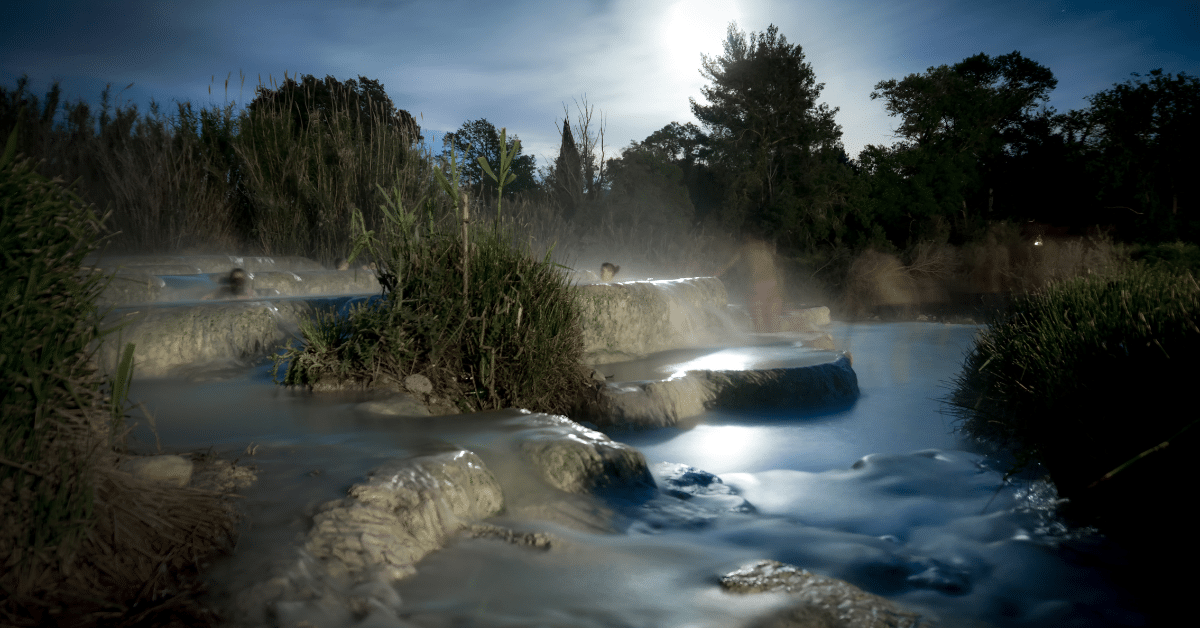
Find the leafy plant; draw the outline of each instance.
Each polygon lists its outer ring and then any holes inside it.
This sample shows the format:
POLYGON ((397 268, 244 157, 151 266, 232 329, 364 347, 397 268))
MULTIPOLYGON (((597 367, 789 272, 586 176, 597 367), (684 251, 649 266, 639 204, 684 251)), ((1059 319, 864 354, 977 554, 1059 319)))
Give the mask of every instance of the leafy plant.
POLYGON ((19 573, 53 556, 66 561, 90 526, 94 494, 87 475, 99 437, 91 413, 103 407, 99 378, 87 362, 89 344, 98 337, 93 301, 105 283, 99 274, 78 275, 83 257, 95 248, 102 222, 81 199, 54 181, 35 173, 31 162, 14 158, 18 132, 10 134, 0 165, 0 256, 0 292, 4 298, 0 316, 0 373, 4 373, 0 394, 0 507, 3 524, 0 534, 0 563, 19 573))
MULTIPOLYGON (((976 341, 946 401, 967 435, 1014 449, 1017 461, 1012 473, 1033 462, 1044 464, 1065 497, 1081 497, 1117 476, 1136 475, 1140 493, 1167 481, 1153 473, 1138 476, 1139 468, 1155 469, 1153 451, 1163 451, 1162 444, 1179 438, 1196 422, 1190 414, 1179 410, 1190 406, 1190 361, 1200 350, 1200 329, 1196 316, 1200 309, 1200 286, 1193 275, 1138 265, 1122 271, 1060 281, 1041 291, 1015 300, 1007 316, 992 322, 976 341)), ((1195 443, 1172 455, 1182 461, 1195 443)))
MULTIPOLYGON (((589 386, 578 367, 582 354, 582 340, 574 298, 559 267, 551 262, 549 251, 540 262, 512 244, 513 236, 496 218, 488 229, 470 226, 459 186, 457 157, 452 150, 448 174, 435 169, 435 177, 446 196, 462 209, 461 231, 435 219, 426 203, 426 222, 418 221, 416 212, 405 208, 398 193, 382 193, 387 224, 371 231, 356 217, 354 251, 367 251, 378 260, 381 284, 386 288, 382 298, 352 309, 345 318, 323 313, 302 328, 306 346, 289 349, 277 358, 276 370, 287 364, 281 383, 314 387, 396 386, 410 374, 422 373, 434 383, 435 394, 469 411, 517 406, 535 410, 564 413, 581 404, 589 386)), ((497 173, 484 159, 480 167, 496 178, 498 196, 513 176, 503 156, 497 173)))

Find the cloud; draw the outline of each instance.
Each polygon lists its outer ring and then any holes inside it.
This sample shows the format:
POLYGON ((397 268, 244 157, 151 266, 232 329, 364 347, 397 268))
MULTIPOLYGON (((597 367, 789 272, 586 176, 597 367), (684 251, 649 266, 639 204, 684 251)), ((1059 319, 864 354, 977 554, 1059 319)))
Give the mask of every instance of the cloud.
POLYGON ((544 164, 557 153, 564 104, 575 119, 575 98, 595 106, 594 125, 603 113, 609 155, 669 123, 692 121, 688 98, 701 99, 700 53, 721 54, 725 24, 734 19, 743 31, 763 31, 774 22, 790 43, 800 44, 824 89, 821 100, 838 109, 847 151, 854 157, 865 143, 890 144, 895 123, 869 94, 879 81, 925 71, 929 66, 952 64, 978 52, 996 55, 1016 50, 1053 70, 1060 81, 1051 103, 1061 110, 1085 106, 1083 97, 1155 67, 1195 74, 1200 60, 1195 3, 1149 2, 1128 7, 1090 2, 1036 2, 1029 0, 983 3, 960 0, 850 0, 842 3, 733 0, 699 3, 687 0, 610 0, 566 3, 550 0, 504 3, 427 0, 276 3, 250 0, 185 3, 48 1, 0 8, 0 79, 10 86, 21 73, 28 73, 37 87, 59 78, 68 98, 96 102, 105 82, 119 88, 135 83, 121 98, 137 103, 187 101, 199 106, 251 99, 258 80, 297 74, 332 75, 343 80, 361 75, 381 81, 397 106, 423 117, 427 137, 457 129, 463 122, 484 118, 521 136, 526 151, 544 164), (239 83, 239 70, 248 77, 244 90, 239 83), (223 81, 233 73, 228 95, 223 81))

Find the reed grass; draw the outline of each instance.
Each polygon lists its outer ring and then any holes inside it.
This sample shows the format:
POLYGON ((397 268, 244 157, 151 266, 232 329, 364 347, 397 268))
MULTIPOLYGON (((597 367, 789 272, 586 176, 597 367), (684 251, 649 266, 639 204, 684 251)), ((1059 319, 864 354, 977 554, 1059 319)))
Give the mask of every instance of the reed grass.
MULTIPOLYGON (((355 249, 364 248, 379 264, 380 282, 385 288, 384 299, 352 309, 346 318, 324 313, 301 329, 306 345, 290 349, 276 358, 276 378, 285 363, 281 384, 320 387, 399 385, 408 375, 423 374, 434 384, 434 394, 468 411, 515 407, 562 414, 586 404, 591 390, 580 368, 582 338, 574 296, 561 267, 552 262, 549 251, 538 260, 528 248, 514 245, 515 236, 497 218, 486 224, 459 222, 457 211, 438 220, 426 203, 424 217, 405 207, 397 190, 388 195, 380 187, 387 224, 379 231, 367 230, 359 215, 353 220, 360 230, 355 249)), ((457 172, 453 167, 448 176, 438 173, 447 197, 460 200, 457 172)), ((499 177, 502 182, 508 171, 502 165, 499 177)))
MULTIPOLYGON (((158 610, 190 608, 185 622, 195 626, 203 615, 197 605, 177 599, 183 571, 228 542, 236 520, 223 494, 193 489, 172 490, 138 480, 115 469, 115 450, 124 444, 124 404, 132 365, 133 345, 126 346, 116 382, 107 382, 96 373, 90 347, 108 332, 100 329, 95 301, 108 280, 100 273, 81 272, 82 260, 99 246, 105 218, 60 182, 37 173, 33 162, 16 154, 20 132, 10 133, 0 163, 0 290, 4 297, 0 311, 0 544, 0 625, 36 626, 63 619, 75 626, 118 625, 164 616, 158 610)), ((18 115, 17 129, 21 129, 25 116, 18 115)))
POLYGON ((1063 496, 1084 502, 1102 493, 1117 476, 1126 484, 1119 497, 1093 502, 1113 520, 1116 512, 1138 513, 1129 500, 1153 494, 1165 497, 1153 509, 1175 500, 1162 492, 1174 480, 1157 465, 1169 456, 1177 462, 1191 459, 1197 450, 1196 440, 1181 438, 1196 421, 1189 411, 1192 361, 1200 350, 1200 288, 1193 273, 1138 264, 1126 268, 1052 283, 1049 287, 1015 300, 1008 314, 992 322, 976 342, 945 401, 966 435, 1016 451, 1014 472, 1034 462, 1046 466, 1063 496), (1171 453, 1150 454, 1165 448, 1171 442, 1171 453))
POLYGON ((92 250, 103 223, 87 205, 57 182, 37 174, 28 160, 15 159, 16 140, 11 135, 0 164, 0 203, 4 204, 0 227, 0 255, 4 255, 0 278, 0 294, 5 295, 0 317, 0 370, 5 380, 0 389, 0 499, 3 503, 3 534, 0 538, 0 564, 11 565, 17 574, 53 554, 62 561, 76 549, 92 515, 93 493, 86 476, 94 450, 105 441, 103 429, 89 420, 90 413, 102 404, 100 381, 87 363, 87 346, 99 336, 93 302, 104 285, 100 275, 77 277, 82 258, 92 250))
POLYGON ((869 248, 852 255, 832 255, 829 261, 840 267, 825 272, 840 289, 839 312, 849 318, 868 317, 881 306, 900 306, 915 313, 925 305, 952 300, 955 295, 1032 294, 1053 283, 1079 277, 1111 274, 1129 263, 1129 251, 1105 238, 1070 238, 1035 242, 1021 236, 1017 226, 1004 222, 990 224, 979 240, 956 246, 934 240, 920 240, 904 251, 889 250, 885 247, 869 248))

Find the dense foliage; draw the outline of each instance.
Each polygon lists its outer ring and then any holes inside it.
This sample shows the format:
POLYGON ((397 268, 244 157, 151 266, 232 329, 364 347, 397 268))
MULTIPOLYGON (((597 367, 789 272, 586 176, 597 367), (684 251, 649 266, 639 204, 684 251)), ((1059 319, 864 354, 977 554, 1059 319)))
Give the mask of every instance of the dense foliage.
POLYGON ((360 76, 358 81, 351 79, 342 82, 329 75, 320 81, 311 75, 303 75, 298 80, 285 76, 283 83, 273 87, 257 86, 255 99, 246 106, 251 118, 257 113, 286 111, 293 118, 292 128, 297 138, 314 124, 329 124, 337 114, 348 114, 352 124, 361 128, 364 137, 368 142, 372 133, 379 129, 387 129, 403 133, 414 143, 422 139, 419 126, 408 111, 397 109, 379 81, 360 76))
MULTIPOLYGON (((466 122, 455 132, 447 134, 444 139, 443 161, 449 161, 451 149, 460 157, 463 183, 473 189, 477 195, 495 197, 497 192, 497 183, 486 175, 478 160, 482 156, 489 164, 498 164, 501 159, 501 132, 485 118, 466 122)), ((513 154, 511 167, 514 177, 513 181, 505 185, 505 194, 516 194, 537 189, 535 160, 533 156, 520 154, 519 137, 515 134, 506 135, 505 150, 513 154)))
POLYGON ((0 389, 0 563, 16 575, 51 557, 65 561, 87 532, 92 519, 93 495, 89 472, 96 449, 107 444, 94 421, 108 409, 100 392, 101 380, 87 361, 89 344, 99 336, 93 302, 104 284, 98 274, 79 275, 82 259, 96 247, 102 223, 89 206, 58 183, 36 173, 29 161, 14 159, 16 141, 11 139, 0 163, 0 292, 4 297, 0 318, 0 373, 4 379, 0 389))
MULTIPOLYGON (((822 86, 799 45, 791 44, 773 25, 761 33, 743 33, 731 24, 721 55, 698 60, 709 83, 691 105, 702 126, 670 122, 615 158, 604 158, 603 124, 589 129, 593 108, 585 103, 576 122, 562 121, 562 147, 554 161, 535 174, 532 156, 518 155, 509 197, 540 205, 534 213, 558 216, 581 233, 639 231, 638 224, 690 223, 691 228, 727 233, 744 228, 762 232, 792 259, 833 260, 837 249, 879 248, 904 251, 932 238, 958 245, 981 238, 990 222, 1038 222, 1060 226, 1073 235, 1102 231, 1123 242, 1195 241, 1200 232, 1196 190, 1185 182, 1200 165, 1193 147, 1199 140, 1200 80, 1155 70, 1088 97, 1090 107, 1061 114, 1043 105, 1057 83, 1051 70, 1017 52, 995 56, 981 54, 899 78, 879 81, 873 94, 897 120, 897 142, 868 146, 853 159, 842 150, 836 109, 819 102, 822 86)), ((277 254, 309 254, 329 263, 340 256, 351 207, 362 209, 369 226, 380 225, 374 186, 401 187, 409 206, 431 196, 433 159, 417 150, 421 132, 410 114, 395 107, 377 80, 304 76, 257 88, 253 100, 238 113, 231 104, 199 110, 183 102, 172 119, 160 114, 155 103, 144 117, 132 106, 112 108, 107 88, 98 110, 84 103, 65 103, 56 83, 40 102, 20 79, 15 90, 0 90, 0 126, 11 127, 20 106, 31 110, 29 127, 17 149, 35 158, 41 173, 77 181, 80 196, 112 212, 119 243, 147 250, 181 250, 205 243, 277 254)), ((498 154, 496 127, 481 117, 448 136, 464 157, 466 181, 482 199, 494 192, 472 158, 498 154)))
POLYGON ((432 379, 437 397, 450 400, 465 411, 520 407, 538 411, 565 413, 582 403, 589 388, 578 366, 582 357, 582 340, 574 300, 564 274, 548 259, 538 260, 511 244, 512 236, 494 225, 470 229, 470 247, 463 246, 462 234, 452 222, 440 224, 429 214, 423 217, 403 208, 398 194, 386 198, 387 214, 393 218, 382 232, 367 234, 372 256, 381 263, 381 283, 388 287, 383 299, 352 309, 347 317, 325 313, 302 329, 306 344, 280 357, 277 367, 288 363, 281 383, 304 386, 385 386, 416 373, 432 379))
POLYGON ((1145 508, 1160 510, 1178 500, 1169 494, 1173 475, 1189 465, 1197 449, 1195 435, 1182 437, 1196 421, 1194 414, 1181 410, 1190 406, 1191 362, 1200 350, 1200 288, 1193 274, 1163 265, 1151 268, 1141 263, 1119 272, 1057 282, 1047 289, 1016 300, 1007 315, 991 324, 968 356, 948 402, 968 435, 1015 449, 1018 466, 1037 461, 1047 467, 1061 495, 1091 506, 1112 521, 1120 510, 1150 521, 1162 520, 1148 513, 1145 508))
POLYGON ((884 100, 889 114, 901 118, 896 133, 901 140, 890 147, 867 146, 861 159, 872 178, 872 195, 884 213, 880 217, 891 241, 904 246, 921 235, 912 229, 936 217, 953 218, 960 231, 973 223, 1007 217, 1014 208, 1008 194, 1019 195, 1024 186, 1014 180, 1001 187, 999 180, 1029 127, 1046 114, 1035 110, 1037 103, 1045 101, 1057 82, 1049 70, 1015 52, 993 58, 981 53, 951 66, 930 67, 925 73, 879 82, 870 98, 884 100))
POLYGON ((824 85, 818 82, 799 45, 790 45, 772 24, 765 33, 744 34, 731 25, 724 43, 724 54, 716 58, 703 57, 702 73, 712 84, 700 90, 709 104, 691 101, 692 111, 708 131, 705 140, 708 162, 717 170, 726 190, 719 216, 720 224, 733 229, 758 224, 787 246, 803 248, 831 241, 842 225, 845 212, 845 181, 837 170, 849 170, 837 160, 841 153, 841 128, 833 119, 838 110, 817 102, 824 85))
POLYGON ((104 220, 60 182, 36 173, 31 161, 14 156, 18 138, 25 126, 18 124, 0 161, 0 295, 0 451, 0 619, 0 625, 44 626, 48 618, 65 618, 74 626, 149 624, 209 626, 213 617, 181 592, 199 587, 194 575, 199 562, 231 541, 237 521, 230 504, 220 493, 194 488, 177 488, 143 480, 117 469, 115 454, 124 444, 123 419, 134 345, 126 345, 114 382, 103 381, 92 362, 94 343, 103 336, 94 302, 108 279, 81 264, 99 245, 104 220))

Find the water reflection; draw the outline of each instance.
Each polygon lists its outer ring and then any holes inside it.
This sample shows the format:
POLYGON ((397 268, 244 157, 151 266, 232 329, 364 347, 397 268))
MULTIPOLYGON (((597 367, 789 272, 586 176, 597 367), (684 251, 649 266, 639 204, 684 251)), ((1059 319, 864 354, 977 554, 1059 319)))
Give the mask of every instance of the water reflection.
MULTIPOLYGON (((713 585, 715 576, 762 557, 782 560, 948 616, 984 620, 995 626, 1098 626, 1139 625, 1119 587, 1113 584, 1116 560, 1093 540, 1070 535, 1049 516, 1054 501, 1041 486, 1002 483, 1002 475, 954 434, 937 401, 959 368, 977 327, 895 323, 830 326, 837 346, 851 349, 862 395, 853 406, 833 412, 710 411, 684 427, 611 434, 641 449, 649 461, 681 463, 715 473, 755 506, 755 513, 725 513, 686 527, 636 525, 648 504, 613 506, 631 520, 624 534, 598 534, 534 519, 497 519, 503 526, 553 532, 559 540, 550 552, 538 552, 482 539, 460 541, 420 562, 418 577, 399 583, 405 619, 415 625, 731 626, 785 602, 781 596, 745 597, 724 595, 713 585)), ((369 396, 296 394, 274 386, 264 365, 216 382, 135 381, 132 397, 152 407, 166 448, 212 445, 238 456, 252 440, 262 447, 242 461, 260 465, 260 482, 246 495, 250 521, 236 556, 214 572, 218 589, 236 590, 266 579, 277 565, 296 558, 295 536, 305 531, 314 506, 345 494, 345 488, 381 462, 454 445, 475 449, 501 477, 512 455, 501 453, 508 412, 448 418, 389 417, 364 414, 356 405, 369 396)), ((765 347, 681 353, 620 367, 635 375, 660 369, 725 368, 783 359, 789 343, 765 347)), ((504 479, 510 505, 528 496, 515 481, 504 479)))

